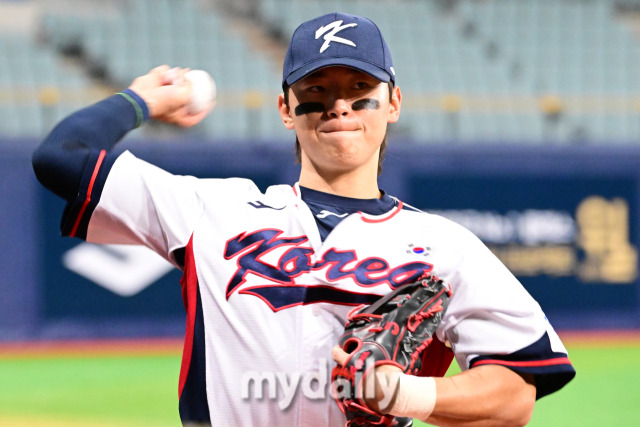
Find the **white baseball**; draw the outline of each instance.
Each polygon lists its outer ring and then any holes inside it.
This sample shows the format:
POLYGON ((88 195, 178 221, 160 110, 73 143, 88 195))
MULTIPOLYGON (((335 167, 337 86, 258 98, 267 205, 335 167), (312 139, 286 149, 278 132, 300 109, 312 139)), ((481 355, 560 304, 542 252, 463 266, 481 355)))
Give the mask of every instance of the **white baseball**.
POLYGON ((190 70, 185 74, 185 78, 191 82, 191 88, 190 97, 187 106, 187 110, 189 114, 196 114, 214 105, 216 100, 217 90, 215 82, 209 73, 203 70, 190 70))

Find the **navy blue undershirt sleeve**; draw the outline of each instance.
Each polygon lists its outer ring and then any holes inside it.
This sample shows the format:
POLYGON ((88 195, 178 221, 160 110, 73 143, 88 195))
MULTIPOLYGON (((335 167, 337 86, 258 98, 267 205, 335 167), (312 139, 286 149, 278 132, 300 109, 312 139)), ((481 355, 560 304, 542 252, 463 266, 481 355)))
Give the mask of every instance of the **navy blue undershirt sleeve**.
POLYGON ((63 234, 86 238, 86 226, 93 210, 97 204, 109 171, 118 156, 109 152, 125 135, 148 119, 149 114, 147 106, 141 98, 131 90, 127 89, 95 104, 80 110, 63 119, 51 132, 33 154, 32 163, 37 178, 46 188, 68 201, 61 227, 63 234))

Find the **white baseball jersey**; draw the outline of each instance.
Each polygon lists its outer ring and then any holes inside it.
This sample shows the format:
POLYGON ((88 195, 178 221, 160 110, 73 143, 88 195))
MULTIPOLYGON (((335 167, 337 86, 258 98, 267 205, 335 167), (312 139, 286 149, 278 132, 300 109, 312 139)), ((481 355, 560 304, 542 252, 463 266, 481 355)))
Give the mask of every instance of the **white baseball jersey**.
POLYGON ((203 179, 172 175, 125 152, 115 160, 104 183, 99 183, 102 156, 97 156, 86 176, 93 178, 76 203, 83 204, 101 189, 97 205, 85 219, 85 208, 68 210, 78 214, 66 220, 77 225, 88 222, 85 240, 98 243, 127 243, 147 246, 183 270, 182 288, 187 312, 187 327, 180 382, 180 410, 183 421, 210 421, 215 426, 344 426, 345 419, 330 394, 331 350, 343 330, 347 312, 358 304, 369 303, 406 281, 429 271, 450 284, 454 295, 438 331, 423 375, 443 375, 454 354, 462 369, 489 363, 535 374, 539 397, 561 388, 574 375, 566 351, 541 309, 511 273, 472 233, 447 219, 414 209, 387 195, 375 203, 382 212, 344 211, 340 206, 353 200, 306 190, 311 196, 304 201, 298 184, 272 186, 263 194, 251 181, 243 179, 203 179), (315 216, 336 221, 334 227, 321 235, 315 216))

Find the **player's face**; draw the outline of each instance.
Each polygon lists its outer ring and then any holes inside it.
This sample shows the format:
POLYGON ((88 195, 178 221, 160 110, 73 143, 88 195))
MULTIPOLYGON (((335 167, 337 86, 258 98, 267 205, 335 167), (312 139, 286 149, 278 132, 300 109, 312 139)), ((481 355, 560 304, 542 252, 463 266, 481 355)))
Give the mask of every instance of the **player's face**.
POLYGON ((335 66, 321 69, 297 82, 290 88, 288 107, 281 96, 279 103, 281 115, 286 128, 295 130, 300 143, 302 167, 311 167, 318 172, 343 173, 363 168, 377 172, 379 149, 387 130, 387 124, 398 121, 401 98, 399 89, 394 87, 390 101, 389 85, 374 78, 365 73, 346 67, 335 66))

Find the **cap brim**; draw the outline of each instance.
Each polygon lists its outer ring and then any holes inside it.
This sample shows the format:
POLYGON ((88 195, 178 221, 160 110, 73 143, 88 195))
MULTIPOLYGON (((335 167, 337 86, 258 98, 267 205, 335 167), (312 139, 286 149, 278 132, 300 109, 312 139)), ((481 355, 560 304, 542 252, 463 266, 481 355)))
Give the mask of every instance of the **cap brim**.
POLYGON ((285 80, 288 85, 292 85, 309 74, 322 68, 333 66, 344 66, 361 71, 383 82, 389 82, 391 79, 391 75, 377 66, 367 62, 351 58, 346 58, 332 57, 310 63, 296 70, 288 75, 285 80))

